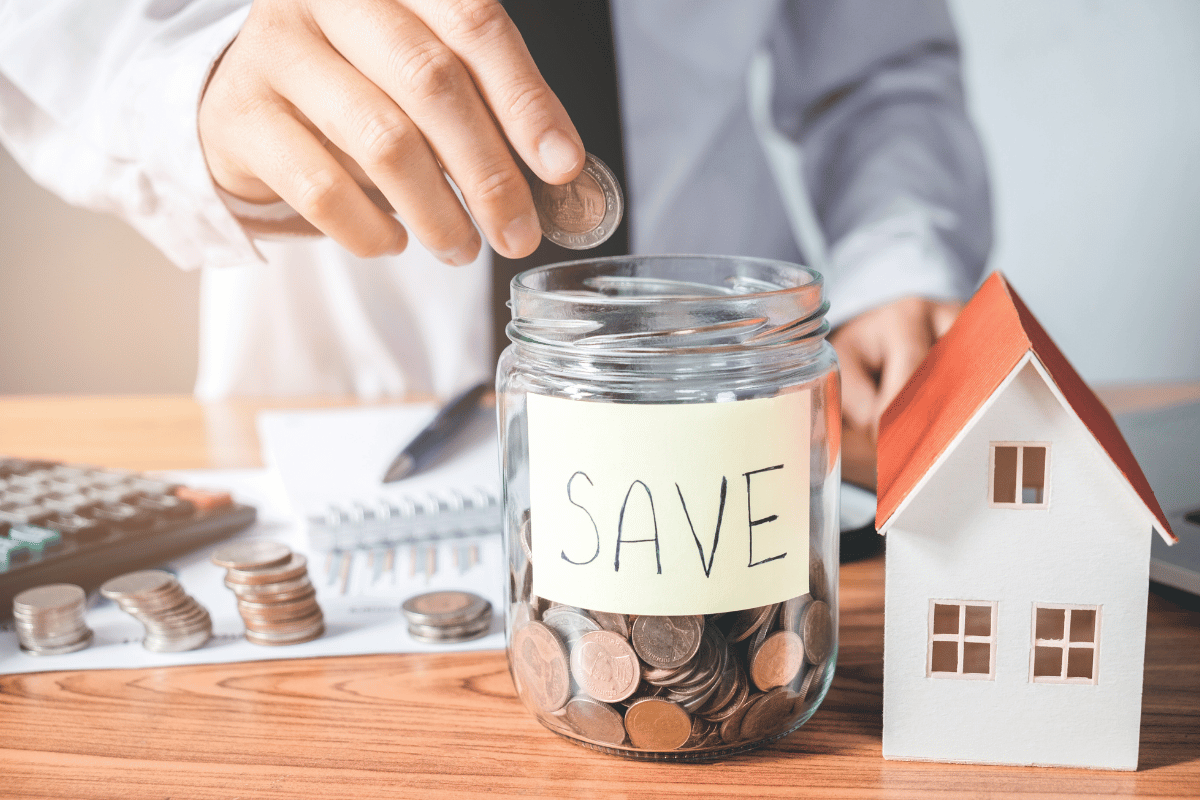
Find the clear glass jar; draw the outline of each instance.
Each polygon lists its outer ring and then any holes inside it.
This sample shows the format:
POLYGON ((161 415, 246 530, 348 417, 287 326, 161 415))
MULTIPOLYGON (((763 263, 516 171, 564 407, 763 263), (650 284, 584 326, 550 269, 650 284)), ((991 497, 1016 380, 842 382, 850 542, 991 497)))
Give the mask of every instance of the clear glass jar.
POLYGON ((583 260, 529 270, 514 277, 511 288, 513 316, 497 377, 507 554, 511 564, 505 632, 510 669, 520 698, 546 727, 574 741, 612 754, 645 759, 706 759, 750 749, 789 734, 815 713, 832 678, 837 655, 838 516, 840 393, 836 358, 827 341, 822 276, 806 267, 762 259, 707 256, 651 256, 583 260))

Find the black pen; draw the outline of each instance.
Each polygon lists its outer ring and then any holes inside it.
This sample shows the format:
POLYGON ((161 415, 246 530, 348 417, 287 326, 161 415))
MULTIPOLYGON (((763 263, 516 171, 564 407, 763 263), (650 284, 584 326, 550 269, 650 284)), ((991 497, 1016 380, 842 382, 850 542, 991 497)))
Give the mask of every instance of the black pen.
POLYGON ((449 401, 426 427, 417 435, 391 463, 382 479, 384 484, 405 478, 421 468, 465 427, 465 423, 477 406, 484 393, 491 387, 488 382, 480 382, 449 401))

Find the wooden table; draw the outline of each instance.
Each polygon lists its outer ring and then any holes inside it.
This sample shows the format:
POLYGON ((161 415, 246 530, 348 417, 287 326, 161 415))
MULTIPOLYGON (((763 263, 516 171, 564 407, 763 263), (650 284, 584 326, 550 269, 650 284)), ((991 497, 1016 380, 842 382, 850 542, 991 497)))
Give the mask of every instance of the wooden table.
MULTIPOLYGON (((363 656, 148 669, 41 673, 0 677, 0 797, 79 798, 370 798, 498 796, 694 798, 700 796, 773 797, 1155 796, 1200 797, 1200 605, 1150 594, 1140 764, 1136 773, 895 762, 881 759, 883 560, 878 557, 841 567, 841 646, 837 673, 824 705, 805 727, 773 746, 711 764, 650 764, 604 756, 565 741, 541 728, 517 701, 502 652, 363 656)), ((203 406, 188 398, 58 398, 0 398, 0 452, 136 468, 255 465, 258 458, 251 419, 260 402, 203 406)), ((1200 396, 1200 385, 1117 390, 1102 393, 1117 411, 1200 396)))

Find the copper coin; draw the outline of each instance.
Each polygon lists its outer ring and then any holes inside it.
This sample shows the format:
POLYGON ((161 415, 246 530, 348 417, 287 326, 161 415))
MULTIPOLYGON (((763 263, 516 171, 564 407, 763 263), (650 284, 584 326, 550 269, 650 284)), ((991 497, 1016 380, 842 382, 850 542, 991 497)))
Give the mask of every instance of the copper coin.
POLYGON ((518 675, 521 684, 526 690, 525 695, 537 709, 547 712, 556 711, 564 706, 570 697, 570 678, 566 648, 556 633, 544 623, 533 621, 513 633, 511 647, 514 670, 518 675))
POLYGON ((588 152, 582 172, 576 179, 564 185, 547 184, 529 174, 530 185, 543 236, 556 244, 569 249, 586 249, 595 247, 609 239, 621 221, 624 203, 621 188, 612 171, 599 159, 588 152))
POLYGON ((799 673, 805 662, 804 643, 797 634, 787 630, 774 632, 766 639, 755 654, 751 663, 750 674, 755 685, 762 691, 789 684, 799 673))
POLYGON ((655 697, 646 697, 638 700, 631 704, 625 714, 625 725, 630 740, 635 748, 660 751, 676 750, 687 742, 691 734, 692 724, 690 715, 679 705, 671 701, 655 697))
POLYGON ((216 566, 228 569, 255 570, 281 565, 287 561, 292 554, 290 548, 281 542, 257 539, 230 543, 222 546, 213 553, 211 560, 216 566))
POLYGON ((757 631, 761 625, 765 624, 768 618, 773 614, 775 605, 770 605, 742 610, 736 613, 732 627, 727 636, 728 641, 732 643, 743 641, 757 631))
POLYGON ((272 603, 295 598, 313 590, 313 584, 306 574, 298 578, 282 582, 260 585, 248 585, 233 583, 226 580, 225 585, 234 592, 238 599, 258 603, 272 603))
POLYGON ((460 625, 475 621, 486 615, 490 620, 491 606, 489 601, 471 592, 451 590, 429 592, 408 598, 402 605, 402 609, 410 624, 433 626, 449 626, 460 625))
POLYGON ((266 611, 277 610, 283 607, 295 607, 301 604, 315 601, 316 591, 311 585, 298 591, 294 597, 286 597, 281 599, 262 602, 248 598, 238 598, 238 610, 253 611, 266 611))
POLYGON ((626 733, 622 716, 618 711, 607 704, 586 696, 579 696, 569 700, 565 707, 565 717, 569 724, 581 735, 588 739, 605 744, 620 745, 625 741, 626 733))
POLYGON ((630 634, 630 625, 628 616, 624 614, 609 613, 605 612, 592 611, 591 615, 602 628, 617 634, 627 639, 630 634))
POLYGON ((636 653, 626 639, 610 631, 602 630, 583 634, 571 651, 570 662, 573 676, 591 697, 606 703, 618 702, 631 696, 636 690, 640 681, 640 667, 636 653))
POLYGON ((778 687, 762 695, 747 712, 742 721, 739 735, 743 741, 754 741, 782 733, 794 718, 793 709, 795 705, 796 694, 785 687, 778 687))
POLYGON ((700 646, 704 629, 704 616, 657 616, 641 615, 634 621, 631 637, 634 648, 642 659, 653 666, 663 668, 675 668, 687 663, 697 652, 700 646))
POLYGON ((258 586, 283 582, 296 579, 307 574, 307 560, 302 554, 292 553, 288 559, 282 563, 253 570, 245 570, 233 568, 228 568, 225 580, 227 584, 231 583, 252 586, 258 586))
POLYGON ((828 599, 829 595, 828 575, 823 561, 815 550, 810 549, 810 588, 809 592, 813 598, 824 600, 828 599))
POLYGON ((829 656, 832 650, 833 638, 833 622, 828 605, 824 601, 814 600, 805 610, 802 617, 802 636, 806 657, 811 664, 819 664, 829 656))

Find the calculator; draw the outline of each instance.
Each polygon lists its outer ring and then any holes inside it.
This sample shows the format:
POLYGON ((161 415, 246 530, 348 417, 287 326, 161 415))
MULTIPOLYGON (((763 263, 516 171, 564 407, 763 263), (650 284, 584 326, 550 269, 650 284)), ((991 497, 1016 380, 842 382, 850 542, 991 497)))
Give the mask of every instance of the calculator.
POLYGON ((38 460, 0 457, 0 619, 11 619, 13 598, 26 589, 50 583, 72 583, 91 591, 110 578, 134 570, 148 568, 234 534, 250 525, 256 517, 255 508, 234 502, 228 493, 203 490, 156 478, 143 473, 38 460))

